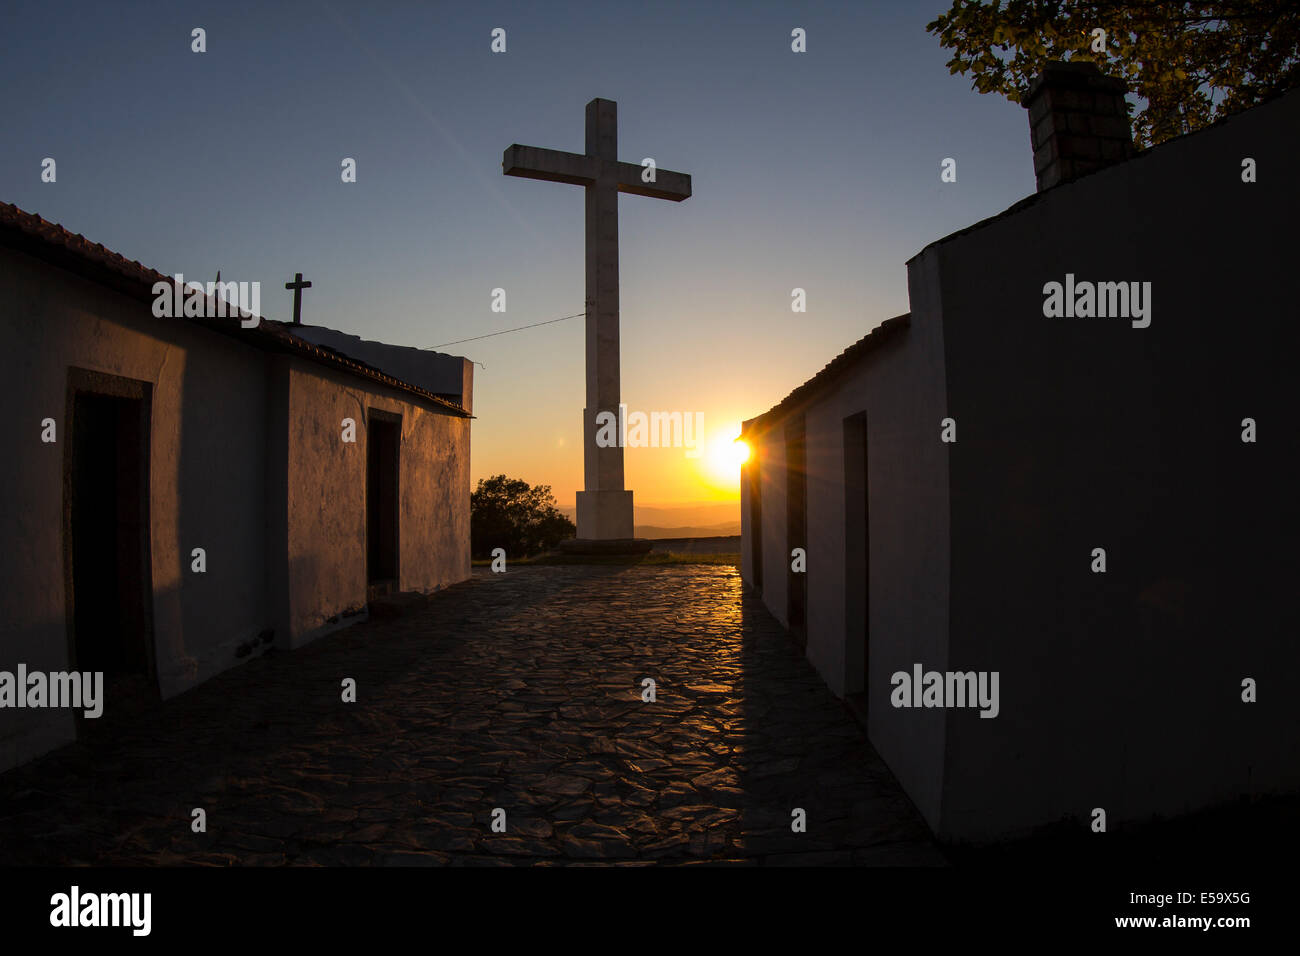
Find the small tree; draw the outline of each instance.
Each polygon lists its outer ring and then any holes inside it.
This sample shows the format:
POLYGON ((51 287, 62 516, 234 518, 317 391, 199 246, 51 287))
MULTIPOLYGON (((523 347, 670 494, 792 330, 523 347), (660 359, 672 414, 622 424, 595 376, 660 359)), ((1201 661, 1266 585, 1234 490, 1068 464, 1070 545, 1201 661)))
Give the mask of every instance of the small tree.
POLYGON ((494 548, 503 548, 508 556, 516 558, 532 555, 556 546, 560 540, 576 535, 575 524, 558 510, 550 486, 530 487, 526 482, 500 474, 480 481, 471 496, 471 551, 474 558, 489 559, 494 548))

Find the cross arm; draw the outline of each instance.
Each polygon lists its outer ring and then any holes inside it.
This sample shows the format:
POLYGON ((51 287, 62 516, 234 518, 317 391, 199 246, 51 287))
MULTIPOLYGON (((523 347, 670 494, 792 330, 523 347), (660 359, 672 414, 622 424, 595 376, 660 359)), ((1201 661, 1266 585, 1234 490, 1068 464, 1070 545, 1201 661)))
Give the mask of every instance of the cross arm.
POLYGON ((660 168, 655 168, 655 182, 642 182, 644 168, 639 164, 620 162, 618 166, 618 192, 680 202, 692 195, 691 175, 660 168))
POLYGON ((503 154, 502 168, 505 175, 586 186, 594 183, 596 176, 596 161, 594 157, 555 150, 530 147, 513 144, 503 154))

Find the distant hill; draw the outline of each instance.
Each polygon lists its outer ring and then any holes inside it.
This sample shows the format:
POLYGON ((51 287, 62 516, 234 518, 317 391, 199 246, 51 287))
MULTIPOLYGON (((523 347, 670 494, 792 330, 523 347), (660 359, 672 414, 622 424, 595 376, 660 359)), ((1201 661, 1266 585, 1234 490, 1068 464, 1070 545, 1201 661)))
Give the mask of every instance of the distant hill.
MULTIPOLYGON (((673 506, 643 506, 634 504, 635 536, 649 538, 678 537, 703 537, 741 534, 740 502, 711 502, 673 506)), ((576 506, 558 508, 567 516, 576 522, 576 506)))
POLYGON ((634 531, 635 537, 650 539, 689 538, 704 537, 735 536, 741 534, 741 522, 737 521, 709 526, 662 527, 649 525, 636 525, 634 531))

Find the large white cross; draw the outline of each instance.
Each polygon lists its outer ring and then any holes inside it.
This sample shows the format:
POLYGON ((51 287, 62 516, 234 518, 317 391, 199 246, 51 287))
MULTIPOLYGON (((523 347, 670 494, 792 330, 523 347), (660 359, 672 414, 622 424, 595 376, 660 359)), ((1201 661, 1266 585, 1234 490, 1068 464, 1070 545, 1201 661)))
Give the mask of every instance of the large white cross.
POLYGON ((624 489, 623 447, 616 445, 604 448, 596 444, 596 416, 602 411, 611 412, 618 421, 620 398, 618 192, 680 202, 691 195, 691 176, 656 168, 651 182, 644 166, 618 161, 616 102, 597 98, 586 105, 586 154, 511 145, 503 155, 503 172, 507 175, 585 186, 586 212, 586 407, 584 411, 584 491, 577 494, 578 538, 595 540, 633 538, 632 491, 624 489))

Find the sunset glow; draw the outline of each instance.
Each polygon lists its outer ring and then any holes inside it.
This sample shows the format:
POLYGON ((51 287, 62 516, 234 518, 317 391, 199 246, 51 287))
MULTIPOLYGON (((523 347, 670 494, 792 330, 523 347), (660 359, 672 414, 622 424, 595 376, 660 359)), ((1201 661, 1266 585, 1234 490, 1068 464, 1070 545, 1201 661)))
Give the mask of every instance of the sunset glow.
POLYGON ((749 445, 738 439, 739 425, 716 432, 705 444, 702 457, 698 460, 702 479, 705 483, 722 496, 737 495, 739 491, 740 468, 750 455, 749 445))

